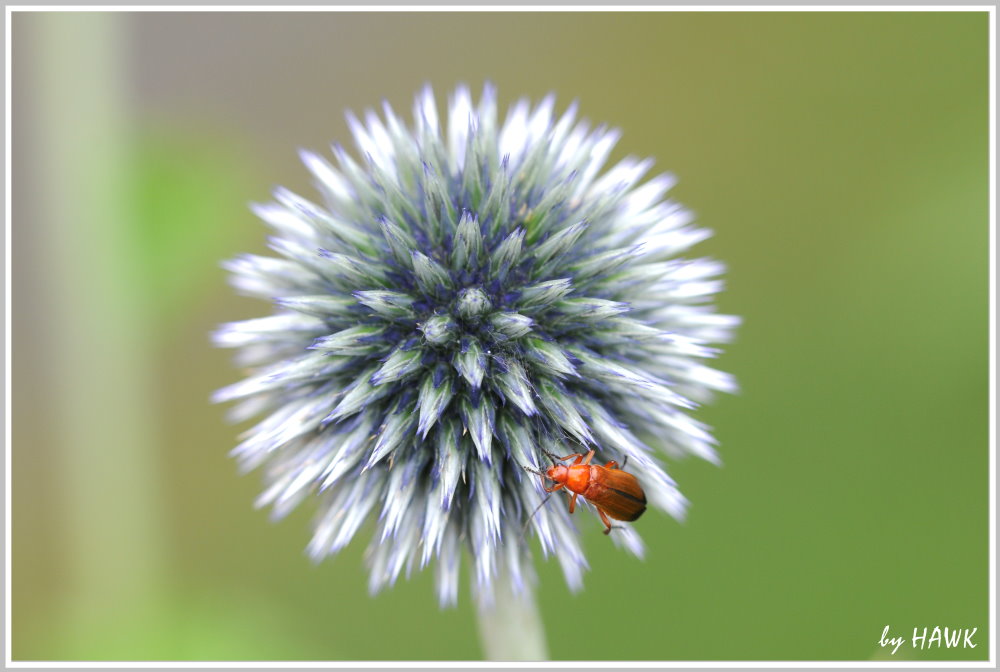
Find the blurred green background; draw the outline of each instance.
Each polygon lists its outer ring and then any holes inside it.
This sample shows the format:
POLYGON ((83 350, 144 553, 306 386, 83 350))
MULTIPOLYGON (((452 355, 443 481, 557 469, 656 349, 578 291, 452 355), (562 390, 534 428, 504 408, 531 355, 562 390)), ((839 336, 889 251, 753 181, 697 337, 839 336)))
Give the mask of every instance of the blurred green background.
POLYGON ((497 83, 503 109, 518 97, 557 92, 559 109, 579 98, 583 115, 624 129, 617 153, 650 156, 681 179, 673 194, 717 234, 694 251, 725 260, 730 269, 719 307, 746 320, 719 365, 737 375, 743 390, 699 411, 720 438, 724 468, 689 460, 671 468, 693 507, 684 525, 652 513, 638 527, 649 547, 645 562, 616 550, 593 524, 582 526, 591 567, 582 594, 569 594, 556 563, 539 561, 541 603, 552 659, 891 659, 877 644, 885 625, 905 636, 922 626, 978 627, 975 650, 900 651, 893 659, 988 658, 988 15, 984 13, 259 13, 19 14, 13 15, 13 365, 12 654, 14 659, 478 659, 481 655, 465 573, 459 608, 439 611, 428 571, 373 599, 367 595, 361 542, 316 567, 306 559, 310 506, 276 526, 251 504, 261 485, 256 474, 240 477, 227 454, 238 432, 208 400, 211 391, 240 377, 225 351, 211 349, 207 336, 218 322, 263 315, 268 307, 233 295, 217 262, 243 251, 263 251, 266 229, 246 209, 280 183, 311 198, 310 180, 295 151, 350 139, 342 113, 388 101, 408 118, 414 92, 432 82, 441 103, 456 83, 497 83))

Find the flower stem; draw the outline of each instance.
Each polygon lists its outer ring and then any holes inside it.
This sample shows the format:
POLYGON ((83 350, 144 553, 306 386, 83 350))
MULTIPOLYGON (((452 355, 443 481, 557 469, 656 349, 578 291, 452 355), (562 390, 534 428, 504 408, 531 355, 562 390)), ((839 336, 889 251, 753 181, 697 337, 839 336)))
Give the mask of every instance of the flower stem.
POLYGON ((500 576, 495 583, 495 596, 492 604, 487 604, 480 598, 477 602, 477 610, 479 633, 485 659, 493 661, 533 661, 546 660, 548 656, 544 628, 533 590, 529 588, 519 594, 513 590, 508 576, 500 576))

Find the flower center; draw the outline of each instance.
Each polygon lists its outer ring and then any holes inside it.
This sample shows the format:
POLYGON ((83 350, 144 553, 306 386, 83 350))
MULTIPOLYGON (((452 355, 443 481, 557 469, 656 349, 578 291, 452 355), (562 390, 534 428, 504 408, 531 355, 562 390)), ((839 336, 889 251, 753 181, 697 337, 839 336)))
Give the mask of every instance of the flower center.
POLYGON ((468 287, 461 290, 458 295, 456 303, 456 308, 459 315, 463 318, 470 321, 477 321, 491 310, 492 304, 486 293, 479 287, 468 287))

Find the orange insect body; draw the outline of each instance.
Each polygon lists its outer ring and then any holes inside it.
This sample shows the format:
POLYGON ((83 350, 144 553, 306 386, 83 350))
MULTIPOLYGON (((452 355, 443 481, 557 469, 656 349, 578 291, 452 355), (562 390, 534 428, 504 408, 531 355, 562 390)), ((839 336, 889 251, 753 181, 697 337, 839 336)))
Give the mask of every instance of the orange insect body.
POLYGON ((578 496, 582 496, 594 505, 606 527, 603 533, 608 534, 612 528, 609 518, 629 522, 638 519, 646 509, 646 498, 642 488, 635 477, 619 468, 617 462, 612 461, 602 466, 589 464, 595 453, 592 449, 586 456, 578 453, 555 459, 561 461, 576 458, 571 465, 555 464, 546 470, 544 476, 557 484, 544 488, 548 493, 564 488, 572 492, 569 504, 569 512, 573 514, 578 496))

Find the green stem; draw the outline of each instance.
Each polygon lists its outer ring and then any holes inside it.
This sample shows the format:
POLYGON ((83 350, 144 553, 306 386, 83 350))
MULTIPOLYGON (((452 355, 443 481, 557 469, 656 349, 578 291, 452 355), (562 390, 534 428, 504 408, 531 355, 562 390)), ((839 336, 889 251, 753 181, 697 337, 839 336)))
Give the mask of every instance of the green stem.
POLYGON ((492 605, 487 605, 480 599, 477 605, 477 612, 480 637, 485 659, 492 661, 546 661, 548 656, 544 628, 533 590, 529 588, 525 593, 517 594, 513 591, 509 577, 503 574, 495 582, 495 598, 492 605))

